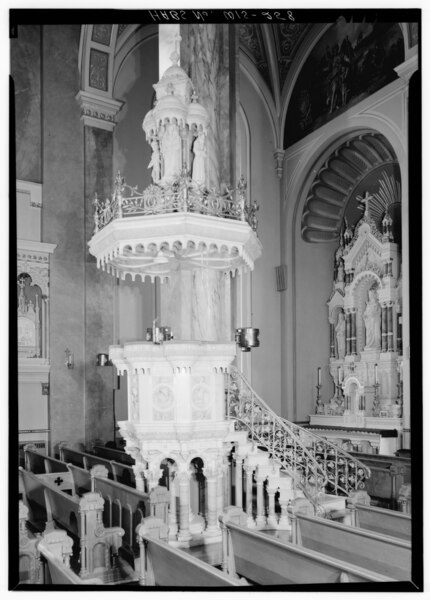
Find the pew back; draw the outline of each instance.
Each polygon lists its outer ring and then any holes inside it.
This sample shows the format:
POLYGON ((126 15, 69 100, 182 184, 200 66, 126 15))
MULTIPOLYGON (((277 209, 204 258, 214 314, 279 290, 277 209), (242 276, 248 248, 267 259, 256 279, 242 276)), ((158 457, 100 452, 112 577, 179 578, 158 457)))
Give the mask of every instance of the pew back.
POLYGON ((298 529, 298 543, 310 550, 320 552, 335 559, 344 560, 365 569, 372 570, 398 581, 410 580, 411 574, 411 545, 406 541, 360 529, 316 517, 312 517, 302 514, 296 514, 298 529))
POLYGON ((249 530, 239 525, 229 522, 225 523, 229 533, 231 549, 233 553, 236 572, 258 584, 267 585, 276 585, 314 583, 360 582, 391 581, 392 579, 374 572, 296 545, 281 541, 256 531, 249 530))
POLYGON ((155 585, 159 586, 192 587, 198 587, 200 588, 211 587, 247 586, 243 582, 228 575, 208 564, 179 550, 160 540, 154 539, 148 536, 143 536, 146 544, 146 551, 152 568, 155 585))
POLYGON ((93 450, 95 455, 105 458, 109 460, 113 460, 119 463, 131 466, 135 464, 134 459, 130 455, 123 451, 111 448, 109 448, 97 445, 94 445, 93 450))
POLYGON ((411 515, 391 510, 357 504, 354 508, 356 509, 355 518, 356 522, 355 525, 359 528, 410 541, 412 534, 412 526, 411 515))
POLYGON ((46 480, 43 475, 39 476, 20 468, 20 474, 23 484, 25 501, 30 511, 30 521, 39 528, 44 528, 43 525, 54 518, 66 529, 75 535, 79 536, 80 530, 79 507, 79 498, 70 496, 61 490, 54 488, 52 483, 46 480))
POLYGON ((85 469, 89 471, 93 467, 97 465, 101 465, 105 466, 109 474, 109 478, 129 486, 131 487, 135 487, 135 476, 132 467, 113 460, 109 460, 98 455, 93 455, 70 448, 66 446, 62 446, 60 449, 61 460, 85 469))

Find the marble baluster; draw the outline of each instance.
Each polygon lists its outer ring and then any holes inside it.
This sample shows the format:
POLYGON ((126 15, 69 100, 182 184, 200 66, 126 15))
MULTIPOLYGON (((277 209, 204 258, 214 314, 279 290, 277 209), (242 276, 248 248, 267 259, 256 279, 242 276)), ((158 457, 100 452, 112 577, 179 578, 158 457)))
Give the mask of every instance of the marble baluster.
POLYGON ((224 483, 227 473, 227 468, 223 466, 223 467, 218 470, 217 481, 217 488, 216 501, 217 509, 216 507, 217 527, 218 525, 218 518, 222 513, 224 509, 224 483))
POLYGON ((263 527, 266 523, 266 518, 264 514, 264 488, 263 486, 265 478, 264 476, 260 476, 257 472, 256 484, 257 490, 257 510, 256 523, 257 527, 263 527))
POLYGON ((211 468, 203 468, 206 476, 207 488, 207 520, 206 535, 213 535, 218 533, 217 508, 217 470, 213 467, 211 468))
POLYGON ((235 470, 235 505, 240 508, 243 509, 243 500, 242 495, 243 491, 242 482, 242 468, 243 458, 236 455, 235 458, 236 463, 235 470))
POLYGON ((168 535, 170 540, 175 540, 177 536, 178 531, 177 514, 177 481, 175 475, 175 468, 170 466, 169 467, 169 473, 170 483, 169 487, 170 493, 170 502, 168 518, 169 526, 168 535))
POLYGON ((277 520, 275 510, 275 496, 277 488, 270 485, 270 478, 269 483, 267 488, 268 500, 268 517, 267 521, 269 526, 276 527, 277 525, 277 520))
POLYGON ((179 496, 179 524, 178 541, 185 542, 189 541, 192 537, 190 531, 190 473, 186 471, 180 471, 178 474, 179 496))
POLYGON ((246 478, 245 509, 248 516, 247 523, 248 527, 255 527, 255 522, 253 514, 253 479, 254 467, 248 466, 245 468, 246 478))

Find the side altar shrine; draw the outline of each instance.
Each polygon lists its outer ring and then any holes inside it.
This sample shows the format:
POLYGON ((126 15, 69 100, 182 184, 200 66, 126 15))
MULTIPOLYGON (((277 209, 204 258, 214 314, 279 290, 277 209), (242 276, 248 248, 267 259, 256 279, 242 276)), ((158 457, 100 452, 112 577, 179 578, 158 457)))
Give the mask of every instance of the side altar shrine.
POLYGON ((357 199, 363 206, 363 216, 353 229, 346 224, 340 238, 340 244, 335 254, 333 290, 328 303, 328 315, 330 326, 330 354, 329 369, 334 385, 334 395, 325 403, 318 393, 315 414, 310 415, 310 427, 347 449, 369 453, 392 454, 401 447, 402 417, 402 367, 402 294, 401 257, 398 244, 393 241, 393 220, 390 214, 390 199, 382 194, 383 206, 381 216, 381 199, 367 193, 357 199))

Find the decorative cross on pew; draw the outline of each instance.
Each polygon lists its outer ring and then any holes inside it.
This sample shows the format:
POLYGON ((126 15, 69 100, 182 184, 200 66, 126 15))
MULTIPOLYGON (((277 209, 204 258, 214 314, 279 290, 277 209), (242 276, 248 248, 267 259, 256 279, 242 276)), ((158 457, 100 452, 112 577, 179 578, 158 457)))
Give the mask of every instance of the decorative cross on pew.
POLYGON ((58 476, 54 481, 54 483, 58 485, 59 487, 64 480, 58 476))

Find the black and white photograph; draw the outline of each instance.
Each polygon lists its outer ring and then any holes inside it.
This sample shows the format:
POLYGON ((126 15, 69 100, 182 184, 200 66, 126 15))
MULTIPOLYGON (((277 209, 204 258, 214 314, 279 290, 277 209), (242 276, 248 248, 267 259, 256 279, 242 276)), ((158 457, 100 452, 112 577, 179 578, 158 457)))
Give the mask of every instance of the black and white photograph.
POLYGON ((276 8, 122 9, 118 7, 101 9, 9 8, 9 446, 7 450, 9 507, 8 591, 171 592, 423 592, 423 482, 421 10, 416 8, 276 8))

